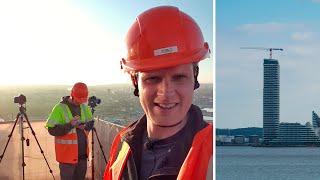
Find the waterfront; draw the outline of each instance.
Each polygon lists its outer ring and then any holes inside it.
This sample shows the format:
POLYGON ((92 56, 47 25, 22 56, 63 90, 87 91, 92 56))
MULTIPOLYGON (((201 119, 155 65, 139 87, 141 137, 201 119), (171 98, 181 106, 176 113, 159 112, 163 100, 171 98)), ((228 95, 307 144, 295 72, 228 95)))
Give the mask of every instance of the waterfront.
POLYGON ((262 147, 232 146, 220 146, 216 148, 216 179, 219 180, 302 180, 316 180, 320 179, 320 147, 310 147, 288 148, 279 147, 275 148, 262 147))

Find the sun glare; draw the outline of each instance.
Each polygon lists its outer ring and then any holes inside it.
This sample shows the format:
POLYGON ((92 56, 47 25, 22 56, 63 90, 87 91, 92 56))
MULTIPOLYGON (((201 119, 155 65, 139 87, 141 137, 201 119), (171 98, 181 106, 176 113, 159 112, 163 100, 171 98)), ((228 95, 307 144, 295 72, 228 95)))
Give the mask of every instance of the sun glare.
POLYGON ((67 1, 35 1, 0 1, 0 62, 1 66, 0 77, 0 85, 21 84, 71 84, 77 81, 82 81, 92 85, 99 84, 122 83, 128 82, 125 76, 120 70, 120 60, 123 54, 123 35, 107 29, 100 23, 90 17, 90 14, 72 5, 67 1))

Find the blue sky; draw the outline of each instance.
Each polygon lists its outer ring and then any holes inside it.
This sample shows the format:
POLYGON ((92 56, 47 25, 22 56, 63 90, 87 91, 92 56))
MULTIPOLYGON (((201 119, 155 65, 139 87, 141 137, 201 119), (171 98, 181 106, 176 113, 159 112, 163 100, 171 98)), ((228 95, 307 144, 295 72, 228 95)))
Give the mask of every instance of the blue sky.
MULTIPOLYGON (((150 8, 161 5, 171 5, 176 6, 191 16, 197 21, 203 32, 205 40, 208 41, 211 48, 213 44, 213 6, 212 1, 208 0, 193 1, 195 0, 171 1, 158 0, 154 1, 146 0, 138 1, 120 0, 122 1, 110 0, 106 1, 100 0, 75 0, 71 1, 57 0, 44 1, 40 0, 31 0, 29 1, 17 0, 11 1, 0 1, 0 60, 1 64, 0 79, 0 85, 20 84, 72 84, 77 81, 84 81, 89 85, 119 83, 130 83, 129 78, 120 71, 119 66, 119 61, 125 54, 125 50, 124 39, 127 31, 138 15, 144 11, 150 8), (17 72, 23 72, 23 78, 20 77, 17 72)), ((200 82, 213 83, 213 58, 200 63, 200 82)))
POLYGON ((280 122, 298 122, 304 124, 311 121, 311 113, 313 109, 320 114, 320 63, 319 59, 320 55, 320 0, 245 0, 216 0, 216 65, 216 124, 218 128, 262 127, 263 62, 263 59, 269 57, 268 52, 259 50, 240 49, 240 47, 265 47, 284 48, 283 52, 277 51, 273 53, 273 58, 278 59, 280 64, 280 122))

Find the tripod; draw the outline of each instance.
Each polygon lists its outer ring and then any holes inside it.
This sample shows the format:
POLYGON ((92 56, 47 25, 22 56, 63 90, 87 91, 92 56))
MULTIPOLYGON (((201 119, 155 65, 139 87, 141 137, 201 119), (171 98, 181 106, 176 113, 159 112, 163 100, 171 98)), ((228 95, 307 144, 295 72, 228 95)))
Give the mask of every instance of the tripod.
POLYGON ((25 172, 24 168, 26 165, 25 161, 24 160, 24 142, 25 138, 23 132, 23 123, 24 117, 28 125, 31 130, 33 135, 44 158, 48 167, 53 178, 54 179, 55 179, 53 173, 52 169, 51 169, 45 156, 37 138, 33 129, 29 121, 26 112, 26 108, 23 106, 24 105, 19 103, 19 112, 16 117, 15 122, 10 134, 8 136, 8 140, 6 144, 5 148, 1 156, 0 157, 0 164, 3 158, 9 142, 11 138, 14 131, 16 125, 19 120, 20 129, 21 141, 22 163, 23 173, 23 180, 25 179, 25 172))
MULTIPOLYGON (((102 146, 99 138, 98 137, 95 127, 93 127, 92 130, 92 142, 91 140, 92 148, 92 179, 94 179, 94 133, 98 141, 100 149, 102 152, 102 153, 106 164, 107 162, 107 160, 105 154, 103 150, 103 146, 102 146)), ((92 114, 94 114, 95 109, 94 108, 95 106, 91 104, 89 104, 91 109, 92 114)))

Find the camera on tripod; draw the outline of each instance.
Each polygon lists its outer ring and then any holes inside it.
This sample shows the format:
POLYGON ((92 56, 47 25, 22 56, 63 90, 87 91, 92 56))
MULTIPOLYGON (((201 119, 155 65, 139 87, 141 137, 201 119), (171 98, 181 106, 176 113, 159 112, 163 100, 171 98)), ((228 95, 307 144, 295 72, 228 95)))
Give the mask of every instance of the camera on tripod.
POLYGON ((18 103, 20 105, 19 108, 20 113, 17 113, 16 119, 15 119, 13 127, 10 134, 8 136, 8 140, 6 144, 2 154, 0 156, 0 164, 2 160, 6 151, 9 142, 11 138, 15 128, 18 122, 19 122, 20 130, 21 149, 22 155, 21 154, 22 160, 22 169, 23 175, 22 173, 23 180, 25 179, 25 168, 26 164, 24 160, 25 156, 24 152, 24 142, 25 140, 28 147, 30 145, 30 141, 27 137, 27 140, 24 136, 24 130, 25 128, 23 124, 25 121, 28 125, 27 129, 29 127, 37 143, 41 153, 45 160, 53 179, 55 179, 53 173, 53 172, 49 165, 48 161, 45 156, 44 153, 43 149, 41 147, 34 131, 30 123, 26 113, 26 109, 25 105, 26 101, 26 96, 25 96, 22 94, 18 95, 20 96, 15 96, 14 99, 14 103, 18 103))
POLYGON ((100 99, 95 96, 90 96, 92 97, 89 97, 88 101, 88 105, 93 108, 94 107, 95 107, 99 104, 101 103, 101 99, 100 99))
POLYGON ((14 103, 18 103, 18 104, 22 105, 26 103, 26 96, 23 95, 23 94, 19 94, 21 95, 14 97, 14 103))

